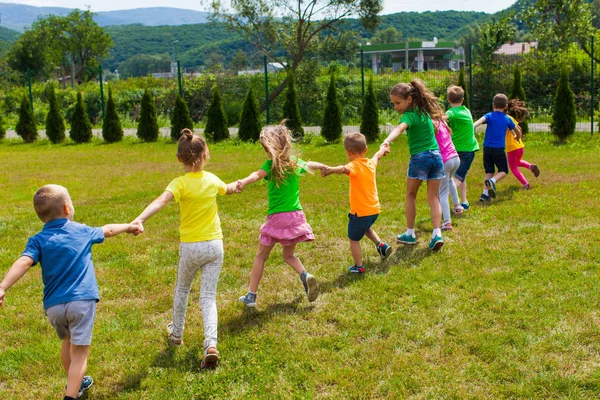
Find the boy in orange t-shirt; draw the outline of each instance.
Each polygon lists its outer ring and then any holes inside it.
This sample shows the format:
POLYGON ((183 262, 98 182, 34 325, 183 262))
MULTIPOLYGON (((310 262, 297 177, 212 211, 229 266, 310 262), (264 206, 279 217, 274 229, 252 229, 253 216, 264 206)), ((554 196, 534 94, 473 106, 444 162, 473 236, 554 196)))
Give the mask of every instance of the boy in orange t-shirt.
POLYGON ((376 249, 383 261, 391 254, 392 249, 389 245, 382 241, 372 227, 380 212, 380 206, 376 184, 376 168, 379 160, 390 151, 381 148, 371 159, 364 158, 368 150, 365 136, 359 132, 347 134, 344 139, 344 145, 349 163, 335 167, 327 167, 322 171, 323 177, 334 173, 348 175, 350 179, 349 195, 350 199, 350 208, 348 228, 348 235, 352 255, 354 259, 354 265, 348 268, 351 273, 364 273, 365 269, 362 259, 360 241, 365 235, 376 244, 376 249))

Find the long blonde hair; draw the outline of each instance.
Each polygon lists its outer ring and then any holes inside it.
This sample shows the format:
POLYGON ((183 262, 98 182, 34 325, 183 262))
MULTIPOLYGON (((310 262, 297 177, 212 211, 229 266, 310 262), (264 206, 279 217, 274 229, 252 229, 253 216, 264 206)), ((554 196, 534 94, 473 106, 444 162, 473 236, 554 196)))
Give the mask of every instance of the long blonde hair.
POLYGON ((292 133, 285 125, 285 120, 278 125, 272 125, 264 127, 261 132, 259 139, 261 144, 272 160, 271 175, 271 179, 275 180, 277 186, 284 181, 289 172, 296 170, 298 157, 292 157, 293 146, 292 145, 292 133))

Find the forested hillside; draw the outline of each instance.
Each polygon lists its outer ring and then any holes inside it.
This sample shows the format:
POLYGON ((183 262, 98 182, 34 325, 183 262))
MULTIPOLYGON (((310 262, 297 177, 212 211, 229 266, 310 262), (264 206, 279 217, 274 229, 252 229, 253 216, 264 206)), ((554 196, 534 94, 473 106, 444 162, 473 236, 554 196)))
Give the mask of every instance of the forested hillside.
POLYGON ((0 42, 2 41, 6 41, 8 42, 14 40, 17 36, 18 38, 19 33, 13 30, 5 28, 0 26, 0 42))

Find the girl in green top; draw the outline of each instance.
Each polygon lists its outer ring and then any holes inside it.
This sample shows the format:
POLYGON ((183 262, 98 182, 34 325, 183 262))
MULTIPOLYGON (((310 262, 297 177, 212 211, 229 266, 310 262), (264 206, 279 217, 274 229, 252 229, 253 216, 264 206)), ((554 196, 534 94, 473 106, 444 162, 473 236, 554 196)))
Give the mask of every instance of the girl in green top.
POLYGON ((299 274, 310 303, 318 297, 318 289, 315 277, 307 272, 299 259, 295 256, 295 248, 297 243, 314 240, 314 235, 310 226, 306 221, 299 199, 299 182, 300 176, 313 169, 323 170, 326 166, 315 162, 306 162, 297 157, 292 155, 292 138, 291 131, 282 123, 278 125, 264 127, 260 135, 260 142, 269 158, 259 169, 240 181, 239 186, 240 191, 247 185, 262 179, 268 180, 268 200, 269 204, 267 222, 260 227, 260 242, 253 264, 248 293, 238 299, 248 307, 254 307, 256 303, 256 293, 267 261, 271 251, 276 243, 281 243, 283 247, 283 260, 299 274))
POLYGON ((406 204, 406 210, 407 232, 397 236, 397 240, 401 243, 412 245, 416 244, 416 238, 414 228, 416 216, 416 199, 419 187, 423 181, 427 181, 427 195, 434 229, 428 248, 437 251, 444 246, 440 228, 441 218, 441 211, 439 199, 439 191, 440 181, 444 176, 443 162, 435 136, 435 129, 431 119, 441 120, 443 114, 436 97, 425 87, 422 81, 416 79, 408 84, 400 83, 391 88, 390 99, 396 111, 402 114, 399 124, 382 143, 381 147, 389 151, 391 143, 405 131, 408 136, 408 143, 411 157, 407 175, 406 204))

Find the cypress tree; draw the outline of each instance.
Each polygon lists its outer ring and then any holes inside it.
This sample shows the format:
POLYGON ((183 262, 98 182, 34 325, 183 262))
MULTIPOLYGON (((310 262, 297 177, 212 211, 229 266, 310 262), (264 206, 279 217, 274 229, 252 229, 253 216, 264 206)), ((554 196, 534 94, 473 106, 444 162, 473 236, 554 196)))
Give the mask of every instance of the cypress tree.
POLYGON ((70 136, 73 141, 77 143, 86 143, 91 141, 92 137, 92 126, 86 111, 85 106, 81 92, 78 92, 77 96, 77 100, 72 118, 71 125, 70 136))
POLYGON ((321 135, 329 142, 336 142, 342 135, 342 109, 337 97, 337 93, 335 85, 335 78, 332 73, 330 80, 329 88, 328 89, 322 127, 321 128, 321 135))
POLYGON ((49 108, 46 119, 46 135, 52 143, 62 143, 65 139, 65 125, 56 96, 53 84, 50 83, 47 88, 48 99, 49 103, 49 108))
POLYGON ((106 108, 106 114, 105 114, 102 126, 102 134, 104 139, 107 143, 111 143, 121 141, 124 135, 122 127, 119 116, 116 109, 116 105, 113 97, 111 89, 109 85, 108 92, 108 98, 106 108))
POLYGON ((286 125, 292 132, 294 136, 302 138, 304 135, 303 124, 298 106, 295 85, 295 79, 294 75, 291 71, 288 75, 287 88, 285 97, 285 101, 282 109, 283 115, 286 120, 286 125))
POLYGON ((193 121, 190 115, 189 109, 183 98, 177 94, 171 118, 171 138, 176 141, 181 137, 182 131, 183 129, 187 128, 193 131, 194 125, 193 121))
POLYGON ((137 130, 137 136, 145 142, 153 142, 157 141, 159 133, 159 128, 157 120, 155 104, 154 98, 148 89, 146 89, 141 101, 140 118, 137 130))
POLYGON ((554 107, 552 117, 551 129, 554 135, 558 138, 560 142, 563 142, 575 132, 576 124, 576 114, 574 94, 570 88, 568 67, 563 67, 560 75, 558 87, 554 99, 554 107))
POLYGON ((28 95, 26 93, 22 99, 20 108, 19 113, 19 119, 16 126, 16 133, 23 138, 26 143, 31 143, 35 141, 38 137, 37 128, 35 118, 28 95))
POLYGON ((364 134, 368 142, 373 142, 378 138, 379 132, 379 112, 375 96, 373 85, 373 78, 370 77, 361 116, 361 123, 360 130, 362 134, 364 134))
POLYGON ((207 112, 207 119, 205 131, 205 135, 214 142, 218 142, 229 138, 229 132, 228 128, 227 117, 224 111, 219 88, 215 84, 212 100, 207 112))
POLYGON ((250 88, 244 102, 238 133, 239 138, 243 141, 257 141, 259 138, 261 129, 262 129, 260 120, 259 109, 255 97, 254 97, 252 88, 250 88))
POLYGON ((463 105, 468 108, 469 108, 469 100, 465 76, 464 66, 461 66, 459 74, 459 79, 457 85, 458 86, 462 88, 464 92, 464 98, 463 105))
MULTIPOLYGON (((522 76, 521 71, 519 65, 515 62, 513 70, 513 81, 509 97, 509 99, 518 99, 524 102, 526 101, 526 95, 524 89, 522 85, 522 76)), ((519 123, 523 134, 528 133, 528 125, 526 121, 524 121, 519 123)))
POLYGON ((0 113, 0 140, 4 139, 4 138, 6 134, 6 130, 3 123, 2 115, 0 113))

